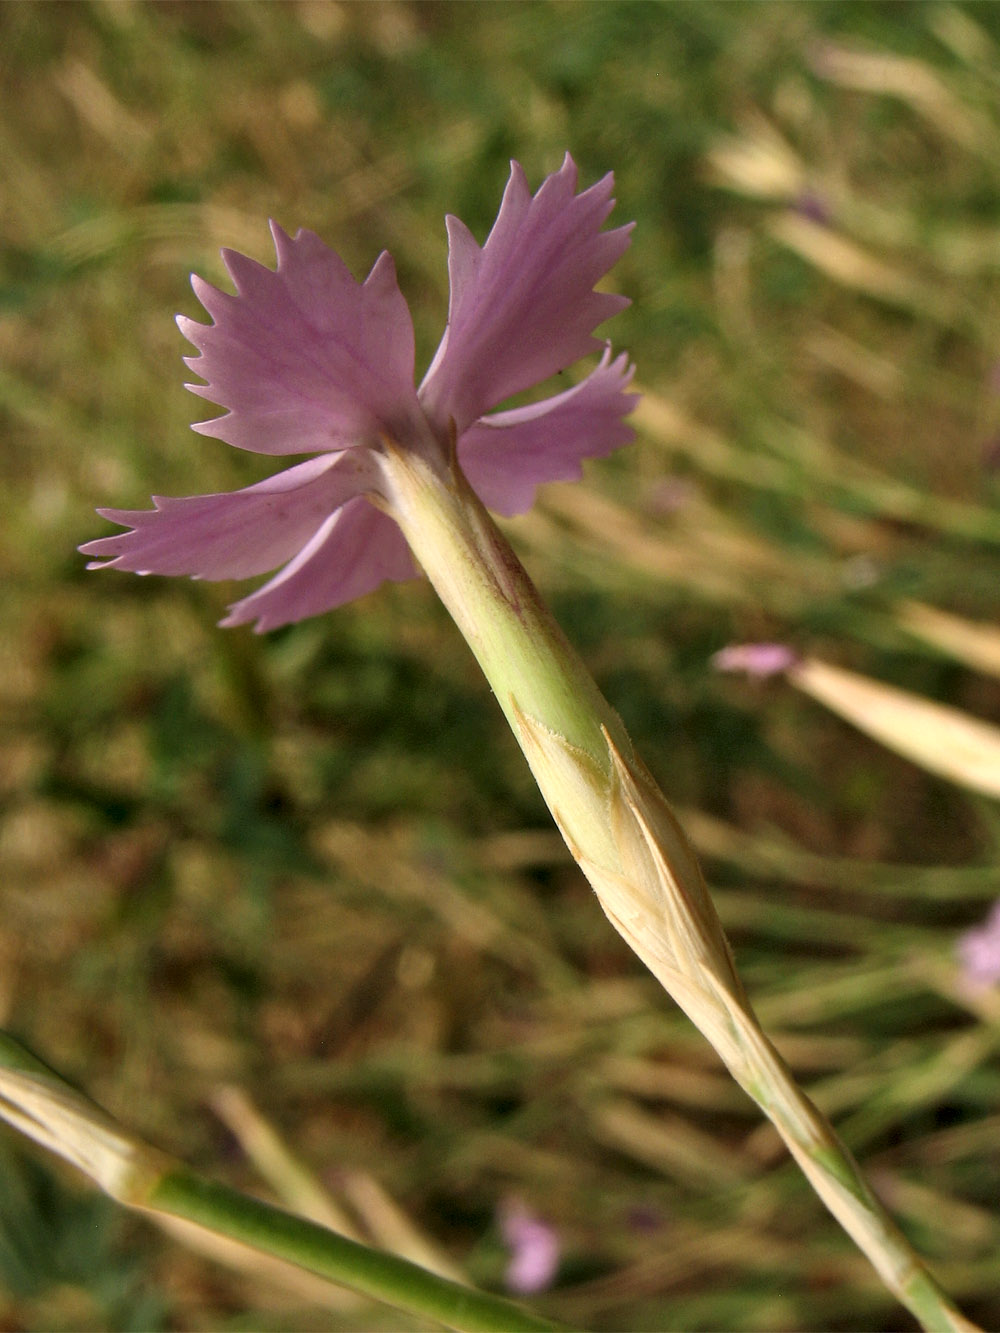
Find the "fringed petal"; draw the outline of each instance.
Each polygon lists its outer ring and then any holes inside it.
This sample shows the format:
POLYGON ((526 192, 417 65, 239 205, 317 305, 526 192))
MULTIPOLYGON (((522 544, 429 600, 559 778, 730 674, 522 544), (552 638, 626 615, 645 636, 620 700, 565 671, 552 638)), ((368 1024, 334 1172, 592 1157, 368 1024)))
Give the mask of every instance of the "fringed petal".
POLYGON ((327 611, 373 591, 385 580, 404 580, 415 576, 417 572, 407 544, 395 522, 362 498, 350 501, 331 516, 290 563, 260 589, 233 605, 221 625, 228 627, 256 621, 255 629, 259 634, 327 611))
POLYGON ((495 225, 481 250, 464 224, 454 217, 447 218, 451 290, 447 330, 420 390, 421 401, 432 420, 443 431, 453 419, 459 432, 502 400, 541 381, 601 347, 592 330, 629 303, 625 297, 592 290, 628 247, 631 224, 603 233, 599 229, 613 207, 611 173, 577 196, 577 168, 568 153, 560 170, 548 177, 532 199, 521 165, 514 163, 495 225))
POLYGON ((413 386, 414 342, 410 313, 397 284, 392 258, 384 252, 363 284, 356 281, 340 258, 313 233, 302 230, 293 239, 272 222, 278 264, 275 271, 230 250, 222 253, 238 293, 232 296, 195 277, 194 291, 214 322, 210 326, 179 316, 179 329, 201 354, 184 360, 207 383, 187 386, 195 393, 229 410, 224 416, 194 425, 196 430, 243 449, 274 455, 337 450, 372 439, 380 430, 401 431, 418 411, 413 386))
POLYGON ((89 568, 114 567, 143 574, 186 575, 212 580, 248 577, 272 570, 292 558, 342 505, 372 488, 375 480, 374 470, 367 455, 353 452, 307 460, 257 484, 235 492, 176 498, 154 496, 154 511, 98 510, 103 517, 133 530, 86 543, 80 551, 96 558, 89 568))
POLYGON ((625 392, 635 372, 624 353, 612 360, 609 347, 598 367, 577 386, 531 405, 481 418, 464 433, 458 444, 458 459, 474 490, 489 508, 507 517, 527 511, 534 502, 537 486, 548 481, 580 479, 583 458, 603 456, 632 441, 635 432, 622 420, 634 408, 639 396, 625 392))

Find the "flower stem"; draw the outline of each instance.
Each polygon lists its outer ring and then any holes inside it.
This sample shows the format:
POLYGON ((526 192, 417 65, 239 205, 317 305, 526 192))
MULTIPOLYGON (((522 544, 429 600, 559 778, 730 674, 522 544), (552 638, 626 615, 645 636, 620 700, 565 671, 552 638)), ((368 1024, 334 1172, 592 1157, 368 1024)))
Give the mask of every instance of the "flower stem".
POLYGON ((938 1333, 977 1333, 977 1326, 965 1318, 938 1284, 868 1184, 856 1160, 825 1117, 796 1083, 793 1074, 754 1019, 748 1042, 747 1058, 743 1066, 728 1065, 736 1080, 770 1118, 803 1173, 826 1206, 876 1268, 882 1280, 925 1329, 938 1333))
POLYGON ((440 1277, 396 1255, 365 1246, 317 1224, 205 1178, 141 1140, 68 1083, 8 1034, 0 1032, 0 1118, 72 1163, 114 1199, 164 1222, 177 1219, 417 1316, 428 1318, 462 1333, 541 1333, 559 1326, 508 1301, 440 1277))
POLYGON ((945 1295, 865 1181, 856 1162, 823 1115, 808 1099, 762 1030, 746 996, 696 857, 669 806, 635 753, 623 726, 553 619, 509 545, 453 461, 448 470, 387 440, 382 462, 388 506, 424 570, 482 666, 570 850, 592 884, 610 921, 714 1046, 737 1081, 772 1120, 794 1158, 827 1207, 865 1253, 888 1287, 928 1331, 966 1333, 975 1329, 945 1295))
POLYGON ((275 1257, 288 1260, 309 1271, 412 1314, 426 1316, 452 1329, 478 1333, 500 1333, 508 1329, 526 1333, 557 1328, 554 1324, 501 1299, 445 1279, 399 1257, 355 1242, 305 1219, 255 1199, 179 1167, 162 1175, 148 1193, 144 1206, 205 1227, 275 1257))

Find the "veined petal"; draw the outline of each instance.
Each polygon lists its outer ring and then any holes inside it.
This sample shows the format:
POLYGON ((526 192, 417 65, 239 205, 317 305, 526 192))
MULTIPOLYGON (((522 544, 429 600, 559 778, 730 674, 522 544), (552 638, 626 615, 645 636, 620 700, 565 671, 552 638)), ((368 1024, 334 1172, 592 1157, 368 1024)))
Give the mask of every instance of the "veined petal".
POLYGON ((577 196, 577 168, 568 153, 560 170, 549 176, 532 198, 521 166, 514 162, 495 225, 481 250, 461 220, 448 216, 450 295, 447 330, 419 391, 424 408, 441 429, 453 418, 459 432, 503 399, 537 383, 600 347, 592 330, 629 303, 625 297, 593 291, 595 285, 627 249, 632 224, 602 233, 599 229, 613 207, 611 173, 577 196))
POLYGON ((133 529, 90 542, 79 548, 87 555, 98 557, 88 568, 115 567, 143 574, 186 575, 212 580, 247 577, 275 569, 300 551, 336 509, 373 487, 376 477, 369 457, 362 450, 308 460, 247 488, 233 492, 178 498, 153 496, 155 510, 133 511, 100 509, 101 516, 133 529))
POLYGON ((229 410, 224 416, 194 425, 194 429, 243 449, 275 455, 338 450, 371 438, 381 430, 399 431, 418 411, 413 386, 414 342, 410 313, 397 284, 392 257, 383 252, 363 284, 356 281, 338 255, 312 233, 301 229, 293 239, 272 222, 278 264, 275 271, 230 250, 222 253, 238 293, 230 295, 194 276, 195 293, 214 322, 209 326, 178 316, 179 329, 201 353, 184 361, 208 383, 187 385, 195 393, 229 410))
POLYGON ((597 368, 579 384, 559 394, 518 409, 492 414, 474 423, 458 440, 458 459, 472 487, 491 510, 506 516, 522 513, 533 505, 537 486, 547 481, 580 479, 583 458, 603 456, 630 442, 635 434, 623 420, 638 402, 638 395, 625 392, 635 372, 624 353, 612 361, 609 347, 597 368))
POLYGON ((259 590, 234 604, 221 624, 224 628, 255 621, 258 634, 319 614, 368 593, 387 580, 404 580, 415 576, 417 571, 407 545, 396 523, 363 498, 351 500, 329 518, 291 562, 259 590))

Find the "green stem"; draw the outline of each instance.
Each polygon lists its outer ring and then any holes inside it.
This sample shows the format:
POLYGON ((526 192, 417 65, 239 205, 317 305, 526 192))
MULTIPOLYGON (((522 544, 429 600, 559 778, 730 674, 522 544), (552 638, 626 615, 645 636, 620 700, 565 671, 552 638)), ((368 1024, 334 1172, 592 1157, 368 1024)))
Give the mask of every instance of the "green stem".
POLYGON ((541 791, 573 852, 605 865, 617 860, 607 825, 606 793, 613 768, 607 738, 630 756, 631 743, 623 725, 538 594, 525 569, 456 465, 445 478, 438 467, 415 452, 386 441, 387 453, 382 460, 392 516, 400 526, 411 549, 478 660, 526 757, 541 791), (574 791, 563 764, 555 775, 548 756, 531 743, 527 732, 535 721, 558 738, 580 759, 583 786, 574 791))
POLYGON ((155 1217, 180 1219, 367 1296, 465 1333, 543 1333, 559 1326, 502 1298, 479 1292, 436 1275, 404 1259, 350 1240, 317 1224, 205 1178, 143 1142, 6 1033, 0 1032, 0 1117, 83 1171, 91 1180, 119 1202, 155 1217))
POLYGON ((568 846, 594 888, 609 920, 716 1048, 735 1078, 772 1120, 804 1174, 889 1287, 926 1329, 939 1333, 967 1333, 974 1328, 943 1293, 897 1226, 865 1182, 859 1168, 828 1122, 803 1093, 761 1029, 744 992, 696 858, 667 803, 637 757, 621 723, 541 601, 515 554, 463 477, 454 458, 449 468, 387 441, 382 461, 389 509, 483 669, 509 721, 568 846))
POLYGON ((931 1275, 897 1224, 870 1188, 855 1158, 817 1107, 795 1082, 793 1073, 757 1024, 745 1047, 746 1061, 728 1065, 736 1080, 770 1118, 802 1172, 839 1223, 871 1261, 888 1288, 893 1291, 928 1333, 978 1333, 977 1326, 966 1319, 931 1275))
POLYGON ((323 1227, 178 1167, 159 1178, 147 1195, 145 1208, 192 1222, 340 1284, 409 1313, 434 1319, 448 1328, 473 1333, 498 1333, 502 1330, 527 1333, 556 1329, 557 1325, 503 1300, 437 1276, 402 1258, 360 1244, 323 1227))
POLYGON ((446 479, 416 452, 391 446, 384 463, 393 500, 391 511, 426 573, 481 665, 516 735, 519 725, 512 706, 540 719, 572 745, 585 752, 606 773, 610 770, 604 728, 619 746, 629 746, 623 724, 599 690, 590 673, 546 607, 511 547, 457 466, 446 479))

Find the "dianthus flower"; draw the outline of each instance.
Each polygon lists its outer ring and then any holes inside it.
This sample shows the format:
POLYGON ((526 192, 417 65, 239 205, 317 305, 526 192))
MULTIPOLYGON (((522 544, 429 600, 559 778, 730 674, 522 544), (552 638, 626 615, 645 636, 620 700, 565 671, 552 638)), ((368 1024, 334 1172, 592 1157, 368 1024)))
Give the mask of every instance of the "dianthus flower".
MULTIPOLYGON (((226 625, 253 621, 261 631, 321 612, 422 567, 483 669, 569 848, 614 927, 711 1041, 741 1086, 764 1108, 822 1198, 926 1329, 973 1330, 935 1283, 870 1190, 828 1124, 799 1089, 753 1015, 696 856, 617 716, 552 617, 485 505, 505 515, 528 509, 540 482, 579 477, 581 461, 628 442, 630 366, 609 352, 581 384, 525 407, 492 410, 600 347, 592 331, 626 302, 593 288, 628 246, 629 227, 600 232, 612 205, 610 175, 578 195, 575 165, 569 157, 532 197, 515 163, 496 222, 482 248, 458 219, 448 218, 450 298, 446 333, 419 388, 413 388, 413 327, 387 253, 359 285, 339 258, 310 232, 291 238, 275 226, 277 271, 224 251, 237 295, 228 295, 196 279, 194 288, 214 323, 179 322, 201 355, 188 361, 206 382, 191 388, 228 411, 196 429, 264 455, 313 455, 264 482, 233 493, 157 500, 155 511, 100 511, 132 531, 89 543, 83 550, 123 569, 222 579, 282 569, 270 582, 232 607, 226 625)), ((508 1279, 525 1289, 549 1277, 557 1241, 537 1228, 520 1238, 522 1258, 508 1279)), ((720 667, 739 665, 760 674, 792 667, 773 648, 724 652, 720 667)))
POLYGON ((582 459, 607 454, 633 437, 623 420, 636 400, 625 391, 633 373, 624 354, 613 359, 607 347, 598 366, 576 386, 528 405, 492 413, 498 405, 602 347, 592 330, 628 304, 626 298, 593 289, 628 247, 631 225, 600 231, 613 205, 611 174, 577 195, 577 170, 569 155, 532 197, 520 164, 513 164, 496 222, 482 248, 459 218, 448 216, 450 299, 446 331, 423 381, 414 388, 414 328, 389 255, 383 252, 362 284, 316 235, 304 230, 291 237, 273 223, 276 271, 230 250, 222 253, 237 294, 228 294, 194 276, 193 287, 213 324, 178 317, 180 329, 201 354, 184 360, 206 383, 186 386, 228 412, 193 428, 244 450, 276 456, 314 455, 242 491, 177 498, 154 496, 154 511, 101 509, 101 515, 132 530, 90 542, 80 550, 99 559, 91 566, 210 579, 241 579, 282 567, 269 582, 231 607, 225 626, 251 622, 260 632, 311 616, 365 594, 387 579, 406 579, 416 573, 408 545, 393 517, 393 496, 381 462, 387 448, 406 451, 442 470, 453 455, 473 489, 487 506, 505 517, 529 509, 540 482, 579 478, 582 459))

